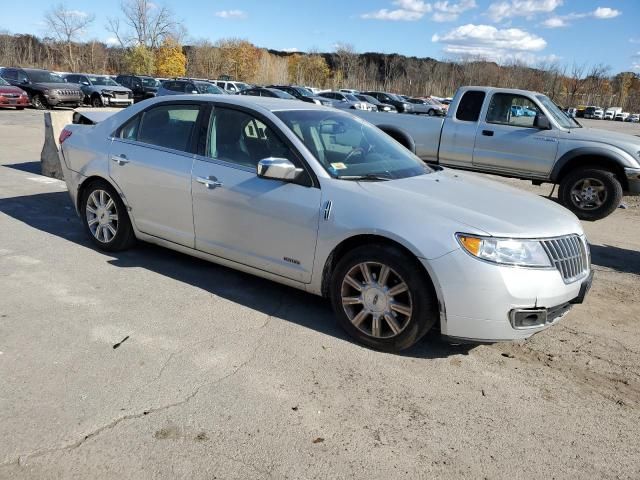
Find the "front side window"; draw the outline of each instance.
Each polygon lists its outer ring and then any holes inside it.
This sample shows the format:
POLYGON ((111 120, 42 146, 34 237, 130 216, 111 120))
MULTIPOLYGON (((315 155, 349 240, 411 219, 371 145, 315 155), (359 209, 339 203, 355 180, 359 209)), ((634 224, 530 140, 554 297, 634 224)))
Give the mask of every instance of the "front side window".
POLYGON ((39 71, 36 70, 29 72, 29 77, 33 83, 65 83, 63 79, 59 76, 51 73, 47 71, 39 71))
POLYGON ((368 176, 372 179, 395 179, 421 175, 432 171, 421 160, 386 134, 370 124, 350 115, 341 113, 311 110, 294 110, 274 112, 300 139, 328 173, 336 178, 355 179, 368 176))
POLYGON ((211 114, 208 139, 206 150, 206 156, 227 162, 255 169, 260 160, 271 157, 278 158, 285 158, 295 163, 297 162, 289 147, 263 122, 247 113, 231 109, 216 107, 211 114))
POLYGON ((9 80, 17 80, 17 72, 14 70, 10 70, 6 69, 1 72, 2 77, 9 80))
POLYGON ((143 113, 137 133, 137 141, 148 144, 187 152, 190 151, 191 140, 200 109, 199 105, 175 105, 161 105, 153 108, 143 113))
POLYGON ((539 115, 540 111, 536 104, 530 99, 524 96, 504 93, 495 93, 492 98, 487 112, 486 119, 487 123, 500 124, 528 128, 533 128, 535 123, 536 116, 539 115))

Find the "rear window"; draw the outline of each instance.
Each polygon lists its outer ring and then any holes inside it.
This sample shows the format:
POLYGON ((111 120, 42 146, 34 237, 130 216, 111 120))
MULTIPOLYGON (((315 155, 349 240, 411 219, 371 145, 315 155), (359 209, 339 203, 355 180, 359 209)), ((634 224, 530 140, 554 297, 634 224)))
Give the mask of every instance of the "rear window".
POLYGON ((479 91, 466 91, 463 95, 459 103, 456 114, 458 120, 475 122, 478 121, 484 100, 485 96, 485 92, 479 91))
MULTIPOLYGON (((189 151, 191 138, 199 111, 199 105, 162 105, 144 112, 138 127, 131 126, 132 130, 136 130, 137 141, 149 144, 181 151, 189 151)), ((127 123, 121 134, 122 138, 127 138, 127 123)))

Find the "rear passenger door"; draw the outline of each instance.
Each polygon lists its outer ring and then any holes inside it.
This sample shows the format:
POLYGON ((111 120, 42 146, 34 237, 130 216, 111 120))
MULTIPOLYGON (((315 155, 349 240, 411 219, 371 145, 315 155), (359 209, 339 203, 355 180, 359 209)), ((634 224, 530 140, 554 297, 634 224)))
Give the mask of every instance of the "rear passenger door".
POLYGON ((191 174, 197 121, 201 111, 200 104, 193 102, 163 103, 150 108, 137 115, 117 130, 110 150, 109 169, 111 177, 123 193, 135 225, 141 232, 189 247, 194 247, 194 235, 191 190, 191 174))
POLYGON ((439 163, 445 165, 468 167, 472 165, 477 128, 485 98, 485 92, 478 90, 469 90, 464 92, 458 102, 455 113, 446 117, 443 125, 438 156, 439 163))

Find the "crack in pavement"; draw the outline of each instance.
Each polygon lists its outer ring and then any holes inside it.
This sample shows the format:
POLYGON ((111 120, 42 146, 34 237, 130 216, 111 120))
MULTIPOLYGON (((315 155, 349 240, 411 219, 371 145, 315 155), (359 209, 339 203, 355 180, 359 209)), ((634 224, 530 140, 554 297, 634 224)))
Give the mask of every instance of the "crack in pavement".
MULTIPOLYGON (((256 343, 256 347, 246 360, 236 367, 230 373, 211 382, 207 382, 199 386, 186 397, 180 401, 171 403, 160 407, 150 409, 134 414, 124 415, 98 428, 87 434, 82 438, 74 442, 58 447, 41 449, 30 453, 19 455, 14 459, 0 464, 0 468, 15 465, 20 465, 26 460, 40 457, 52 453, 68 450, 73 450, 80 447, 87 441, 98 436, 105 431, 112 429, 122 422, 136 419, 151 415, 173 408, 185 405, 198 395, 203 388, 215 385, 234 376, 241 370, 256 358, 258 352, 262 346, 262 341, 266 335, 265 332, 256 343)), ((265 329, 270 323, 273 317, 278 313, 284 302, 284 293, 273 313, 269 315, 263 324, 259 329, 265 329)), ((271 476, 269 472, 266 473, 271 476)))

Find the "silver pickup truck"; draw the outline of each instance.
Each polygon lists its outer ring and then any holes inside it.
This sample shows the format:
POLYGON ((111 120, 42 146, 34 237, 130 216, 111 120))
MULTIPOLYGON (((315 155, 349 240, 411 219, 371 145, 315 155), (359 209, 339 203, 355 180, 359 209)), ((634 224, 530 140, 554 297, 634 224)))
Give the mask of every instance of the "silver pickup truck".
POLYGON ((620 204, 623 194, 640 195, 640 137, 584 127, 566 115, 545 95, 530 91, 484 87, 463 87, 457 91, 445 118, 421 117, 359 111, 352 112, 377 126, 415 153, 426 162, 450 167, 530 180, 535 184, 551 183, 560 185, 558 197, 562 204, 583 220, 598 220, 612 213, 620 204))

